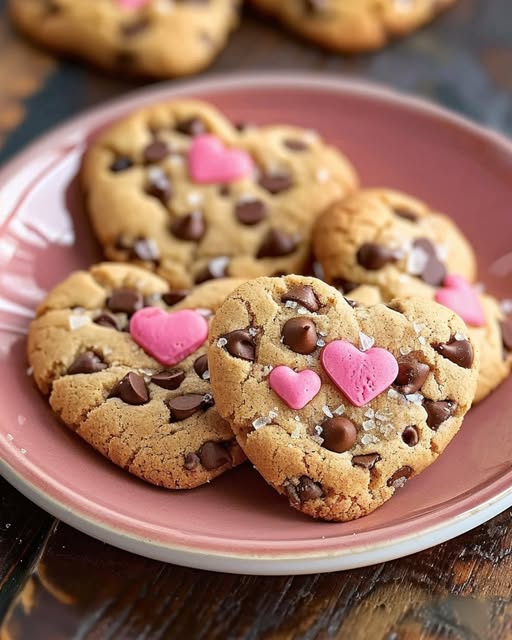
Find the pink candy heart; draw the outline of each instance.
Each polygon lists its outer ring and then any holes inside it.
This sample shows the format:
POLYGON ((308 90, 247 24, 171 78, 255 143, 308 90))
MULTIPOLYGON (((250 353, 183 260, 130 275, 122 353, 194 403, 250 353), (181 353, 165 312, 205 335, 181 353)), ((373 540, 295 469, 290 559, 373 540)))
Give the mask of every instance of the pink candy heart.
POLYGON ((188 167, 191 178, 196 183, 214 184, 221 183, 228 183, 252 175, 254 171, 254 164, 249 154, 243 150, 226 148, 220 139, 213 135, 199 135, 194 138, 188 154, 188 167))
POLYGON ((446 276, 442 288, 435 293, 435 300, 439 303, 449 308, 455 312, 469 325, 478 327, 486 324, 485 315, 478 296, 471 285, 461 276, 453 274, 446 276))
POLYGON ((143 7, 151 2, 151 0, 115 0, 118 5, 122 7, 127 9, 131 9, 135 10, 143 7))
POLYGON ((394 382, 398 374, 398 364, 394 356, 388 351, 382 348, 372 348, 363 352, 347 341, 337 340, 326 345, 321 354, 321 360, 323 368, 334 383, 350 401, 354 405, 359 407, 363 406, 375 398, 394 382))
POLYGON ((205 318, 194 310, 184 310, 168 313, 158 308, 146 307, 136 312, 132 317, 130 323, 130 333, 134 341, 161 364, 168 366, 174 366, 196 350, 206 341, 208 333, 208 324, 205 318))
POLYGON ((321 378, 313 371, 308 369, 297 372, 286 366, 281 365, 273 369, 269 376, 269 383, 272 390, 291 408, 295 410, 301 409, 309 403, 317 394, 321 387, 321 378))

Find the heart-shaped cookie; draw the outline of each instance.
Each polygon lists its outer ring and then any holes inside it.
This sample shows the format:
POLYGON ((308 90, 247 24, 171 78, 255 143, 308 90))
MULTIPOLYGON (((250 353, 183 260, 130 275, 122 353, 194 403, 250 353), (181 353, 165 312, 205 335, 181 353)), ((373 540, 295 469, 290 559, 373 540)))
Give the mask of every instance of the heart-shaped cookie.
POLYGON ((132 266, 106 263, 92 267, 89 272, 76 272, 51 291, 38 310, 37 318, 32 322, 28 338, 28 356, 37 385, 48 398, 51 406, 64 423, 115 464, 149 482, 172 489, 192 488, 209 481, 242 462, 244 457, 227 422, 218 415, 211 392, 206 346, 208 323, 221 302, 241 280, 220 280, 199 286, 193 291, 170 291, 166 282, 144 270, 132 266))
POLYGON ((292 506, 314 517, 342 521, 366 515, 393 495, 395 490, 434 461, 456 433, 473 398, 478 370, 478 351, 466 336, 467 328, 456 314, 432 301, 415 298, 367 307, 355 306, 344 298, 337 290, 314 278, 288 276, 281 278, 260 278, 243 284, 227 298, 212 322, 208 354, 212 386, 218 410, 230 423, 242 448, 260 473, 280 493, 286 495, 292 506), (296 403, 273 382, 274 372, 284 370, 291 385, 300 385, 300 375, 306 371, 316 375, 322 383, 318 392, 306 394, 296 403), (351 382, 344 371, 354 378, 351 382))

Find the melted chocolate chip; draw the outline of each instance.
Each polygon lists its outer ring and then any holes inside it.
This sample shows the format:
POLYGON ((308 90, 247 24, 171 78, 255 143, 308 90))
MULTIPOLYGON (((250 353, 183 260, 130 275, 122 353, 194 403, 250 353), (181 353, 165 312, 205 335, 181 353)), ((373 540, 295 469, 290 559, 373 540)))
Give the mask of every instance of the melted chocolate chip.
POLYGON ((394 214, 399 217, 407 220, 411 222, 417 222, 418 218, 417 214, 409 210, 401 208, 396 208, 394 209, 393 210, 394 214))
POLYGON ((423 281, 432 286, 441 286, 446 276, 446 269, 443 263, 439 259, 434 244, 427 238, 419 238, 413 242, 413 247, 421 249, 427 256, 427 260, 419 276, 423 281))
POLYGON ((159 259, 160 255, 157 244, 152 239, 146 238, 138 238, 133 242, 132 253, 133 257, 139 260, 156 263, 159 259))
POLYGON ((364 243, 359 249, 357 253, 357 262, 367 270, 378 270, 382 268, 386 265, 395 262, 400 258, 400 254, 394 249, 374 243, 364 243))
POLYGON ((171 151, 167 143, 159 140, 155 140, 145 147, 143 154, 145 164, 150 164, 159 162, 165 158, 169 155, 171 151))
POLYGON ((101 371, 107 368, 107 366, 100 357, 91 351, 85 351, 77 357, 67 370, 67 375, 84 374, 89 374, 101 371))
POLYGON ((197 375, 202 379, 204 375, 208 370, 208 362, 207 355, 205 354, 197 358, 194 363, 194 369, 197 375))
POLYGON ((283 173, 263 173, 259 180, 259 185, 268 192, 274 195, 281 193, 290 189, 293 185, 290 175, 283 173))
POLYGON ((304 502, 317 499, 323 497, 323 490, 321 484, 313 481, 313 480, 306 476, 301 476, 298 484, 295 488, 300 502, 304 502))
POLYGON ((282 295, 281 300, 283 302, 291 301, 296 302, 305 308, 312 312, 317 312, 320 307, 320 303, 312 287, 308 285, 297 285, 290 288, 286 293, 282 295))
POLYGON ((255 360, 255 343, 254 336, 251 335, 248 330, 241 329, 233 331, 222 336, 227 342, 225 346, 226 350, 234 357, 252 362, 255 360))
POLYGON ((503 346, 506 351, 511 352, 512 350, 512 315, 500 323, 500 327, 502 338, 503 346))
POLYGON ((260 200, 246 200, 238 203, 235 208, 235 215, 238 221, 242 224, 250 226, 257 224, 265 218, 267 214, 267 208, 264 202, 260 200))
POLYGON ((458 340, 453 336, 448 343, 433 344, 432 347, 441 355, 462 368, 471 368, 474 358, 474 352, 471 344, 467 339, 458 340))
POLYGON ((103 312, 94 319, 94 323, 99 325, 103 327, 117 330, 121 330, 118 320, 116 316, 108 312, 103 312))
POLYGON ((196 242, 201 239, 205 232, 205 224, 202 213, 198 211, 195 211, 174 221, 171 226, 171 232, 176 237, 183 240, 196 242))
POLYGON ((178 388, 184 380, 186 376, 185 372, 180 370, 172 370, 170 371, 166 371, 153 375, 151 379, 151 382, 164 389, 169 390, 174 390, 178 388))
POLYGON ((226 464, 232 464, 232 459, 230 453, 222 443, 212 441, 208 441, 202 445, 198 452, 199 458, 203 466, 208 470, 214 470, 226 464))
POLYGON ((231 189, 229 184, 224 184, 219 187, 219 188, 218 192, 221 197, 229 197, 231 194, 231 189))
POLYGON ((398 359, 399 371, 394 383, 397 390, 405 395, 416 393, 422 386, 426 380, 430 371, 430 367, 426 364, 420 361, 412 354, 407 355, 398 359))
POLYGON ((271 229, 263 241, 257 254, 257 258, 278 257, 289 255, 295 251, 298 245, 298 240, 297 236, 293 236, 283 231, 275 229, 271 229))
POLYGON ((406 465, 397 470, 387 481, 387 485, 396 489, 403 487, 406 482, 411 476, 413 473, 413 469, 409 466, 406 465))
POLYGON ((173 290, 175 291, 170 291, 166 293, 162 294, 162 299, 168 306, 172 306, 183 300, 185 298, 190 294, 190 290, 173 290))
POLYGON ((339 290, 343 294, 348 294, 359 286, 358 284, 343 278, 335 278, 332 283, 332 286, 339 290))
POLYGON ((203 409, 204 395, 191 393, 173 398, 167 401, 167 404, 170 410, 172 422, 182 421, 191 416, 198 411, 203 409))
POLYGON ((282 142, 286 148, 294 152, 300 152, 304 151, 308 149, 308 145, 304 141, 297 139, 287 139, 282 142))
POLYGON ((107 306, 109 310, 115 313, 122 312, 131 315, 138 310, 143 308, 144 304, 143 296, 139 292, 125 288, 115 289, 107 300, 107 306))
POLYGON ((322 446, 333 452, 342 453, 351 449, 355 443, 357 438, 357 430, 355 426, 349 419, 342 417, 335 417, 326 420, 321 424, 322 430, 321 436, 323 440, 322 446))
POLYGON ((374 453, 369 454, 353 456, 352 460, 352 464, 358 466, 362 467, 369 470, 373 469, 373 468, 378 461, 380 461, 381 457, 378 453, 374 453))
POLYGON ((124 402, 131 405, 141 405, 147 403, 149 400, 149 394, 147 386, 143 377, 135 372, 130 372, 123 377, 120 381, 118 381, 111 391, 108 397, 111 398, 119 398, 124 402))
POLYGON ((176 130, 182 134, 194 137, 203 134, 207 132, 207 129, 202 119, 198 117, 192 117, 185 120, 179 122, 176 126, 176 130))
POLYGON ((404 443, 410 447, 417 445, 419 441, 419 435, 418 430, 416 426, 411 425, 406 427, 402 433, 402 439, 404 443))
POLYGON ((190 471, 198 467, 200 463, 200 459, 197 454, 193 453, 188 453, 185 457, 184 462, 184 466, 186 469, 190 471))
POLYGON ((132 167, 134 163, 130 158, 126 157, 119 157, 114 160, 110 166, 110 171, 115 173, 124 171, 132 167))
POLYGON ((454 414, 457 407, 456 403, 448 400, 442 401, 436 401, 425 399, 423 402, 423 406, 427 413, 427 424, 432 430, 436 431, 442 423, 454 414))
POLYGON ((169 200, 172 194, 172 187, 169 179, 164 172, 159 171, 150 173, 146 187, 144 192, 148 195, 156 198, 164 204, 169 200))
POLYGON ((307 13, 312 14, 320 13, 326 10, 328 5, 327 0, 303 0, 304 11, 307 13))
POLYGON ((195 280, 196 284, 199 284, 208 280, 226 277, 229 263, 229 259, 225 256, 219 256, 212 259, 202 271, 200 271, 195 280))
POLYGON ((315 324, 310 318, 292 318, 285 323, 282 330, 283 343, 289 347, 294 352, 305 355, 313 352, 317 348, 317 344, 318 337, 315 324))

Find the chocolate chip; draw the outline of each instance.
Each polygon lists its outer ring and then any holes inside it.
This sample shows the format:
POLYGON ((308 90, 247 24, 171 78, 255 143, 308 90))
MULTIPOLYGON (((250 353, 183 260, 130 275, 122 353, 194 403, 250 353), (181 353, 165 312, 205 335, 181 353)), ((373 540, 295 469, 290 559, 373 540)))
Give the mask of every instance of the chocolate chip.
POLYGON ((328 419, 321 424, 322 430, 321 436, 323 440, 322 446, 333 452, 342 453, 347 451, 352 448, 356 441, 357 437, 357 430, 355 426, 349 419, 342 417, 336 417, 328 419))
POLYGON ((184 466, 188 471, 195 469, 200 464, 200 460, 197 454, 193 453, 188 453, 185 457, 184 462, 184 466))
POLYGON ((402 439, 404 443, 410 447, 417 445, 419 441, 419 435, 417 427, 411 425, 406 427, 402 433, 402 439))
POLYGON ((503 345, 505 350, 511 352, 512 350, 512 315, 500 323, 500 327, 502 338, 503 345))
POLYGON ((114 160, 110 166, 110 171, 115 173, 124 171, 132 167, 134 163, 130 158, 126 157, 119 157, 114 160))
POLYGON ((311 319, 305 318, 292 318, 285 323, 282 330, 283 343, 295 352, 304 355, 312 353, 317 347, 318 336, 316 330, 316 325, 311 319))
POLYGON ((238 203, 235 208, 235 215, 238 221, 242 224, 250 226, 257 224, 267 216, 267 208, 264 202, 260 200, 246 200, 238 203))
POLYGON ((94 323, 100 326, 117 330, 121 330, 118 320, 116 316, 108 312, 103 312, 94 319, 94 323))
POLYGON ((160 255, 158 247, 154 240, 147 238, 138 238, 133 242, 132 253, 133 257, 139 260, 150 262, 158 262, 160 255))
POLYGON ((166 142, 158 140, 155 140, 146 146, 143 153, 144 161, 146 164, 150 164, 159 162, 165 158, 169 155, 171 150, 166 142))
POLYGON ((257 254, 257 258, 274 257, 279 257, 291 254, 298 247, 298 240, 297 236, 293 236, 283 231, 275 229, 271 229, 263 241, 257 254))
POLYGON ((205 224, 202 213, 198 211, 193 211, 193 212, 183 217, 181 217, 174 221, 171 226, 171 231, 174 236, 180 239, 188 241, 199 241, 205 233, 205 224))
POLYGON ((251 335, 248 330, 240 329, 223 335, 221 338, 227 340, 225 347, 229 354, 237 358, 253 362, 255 359, 255 345, 254 336, 251 335))
POLYGON ((218 192, 221 197, 229 197, 231 194, 231 189, 229 184, 224 184, 219 187, 218 192))
POLYGON ((231 455, 227 449, 220 443, 212 441, 208 441, 202 445, 198 452, 198 455, 203 466, 208 470, 214 470, 228 463, 232 463, 231 455))
POLYGON ((388 247, 374 243, 364 243, 359 249, 357 253, 357 262, 367 270, 378 270, 382 268, 386 265, 395 262, 400 258, 400 254, 396 249, 392 249, 388 247))
POLYGON ((298 484, 296 487, 296 491, 300 502, 304 502, 320 498, 324 495, 322 487, 320 483, 315 482, 307 476, 301 476, 298 484))
POLYGON ((416 393, 422 386, 427 378, 431 368, 426 364, 420 361, 411 353, 406 356, 402 357, 398 360, 399 370, 396 378, 394 384, 398 391, 406 395, 416 393))
POLYGON ((200 118, 196 117, 192 117, 185 120, 178 122, 176 126, 176 130, 182 134, 194 137, 203 134, 207 132, 207 129, 204 123, 200 118))
POLYGON ((446 276, 446 269, 443 263, 439 259, 434 244, 427 238, 418 238, 413 242, 413 247, 421 249, 427 256, 427 260, 419 276, 423 281, 432 286, 441 286, 446 276))
POLYGON ((91 351, 85 351, 77 357, 67 370, 68 375, 96 373, 107 368, 107 366, 100 357, 91 351))
POLYGON ((359 286, 358 284, 343 278, 335 278, 332 283, 332 286, 339 290, 342 294, 348 294, 359 286))
POLYGON ((171 421, 174 422, 181 421, 191 416, 195 413, 203 408, 204 395, 191 393, 173 398, 167 401, 167 404, 171 413, 171 421))
POLYGON ((173 290, 175 291, 170 291, 166 293, 162 294, 162 299, 168 306, 172 306, 183 300, 185 298, 190 294, 190 290, 173 290))
POLYGON ((404 466, 399 469, 389 478, 387 482, 387 486, 392 487, 396 489, 403 487, 407 481, 413 473, 413 469, 409 466, 404 466))
POLYGON ((396 208, 392 210, 394 214, 399 217, 407 220, 411 222, 417 222, 418 218, 417 214, 410 211, 406 209, 400 208, 396 208))
POLYGON ((143 377, 135 372, 130 372, 123 377, 112 389, 108 397, 111 398, 119 398, 124 402, 131 405, 141 405, 147 403, 149 400, 149 394, 147 386, 143 377))
POLYGON ((151 379, 151 382, 162 388, 169 390, 174 390, 178 388, 184 380, 186 376, 185 372, 180 370, 172 370, 170 371, 166 371, 153 375, 151 379))
POLYGON ((436 401, 425 399, 423 402, 423 406, 427 413, 427 424, 432 430, 436 431, 442 423, 454 414, 457 407, 456 403, 448 400, 444 401, 436 401))
POLYGON ((353 456, 352 460, 352 464, 362 467, 369 470, 373 469, 373 468, 378 461, 380 461, 381 457, 378 453, 372 453, 368 454, 353 456))
POLYGON ((286 293, 282 295, 281 300, 283 302, 289 301, 296 302, 305 308, 312 312, 317 312, 320 307, 320 303, 312 287, 308 285, 294 285, 286 293))
POLYGON ((458 340, 453 336, 448 343, 433 344, 432 347, 441 355, 462 368, 471 368, 474 358, 474 354, 472 344, 466 339, 458 340))
POLYGON ((172 187, 169 179, 163 171, 154 171, 149 174, 148 182, 145 189, 145 193, 148 195, 156 198, 166 205, 172 194, 172 187))
POLYGON ((259 180, 259 185, 268 192, 274 195, 278 194, 291 188, 293 184, 290 175, 283 173, 263 173, 259 180))
POLYGON ((150 23, 149 19, 145 18, 142 18, 138 20, 125 25, 121 25, 121 32, 123 36, 128 37, 132 37, 139 34, 147 29, 150 23))
POLYGON ((326 0, 303 0, 304 11, 307 13, 318 13, 322 12, 326 10, 328 5, 326 0))
POLYGON ((296 152, 300 152, 304 151, 308 149, 308 145, 304 142, 298 139, 287 139, 283 141, 284 146, 290 150, 296 152))
POLYGON ((144 306, 143 296, 139 292, 125 288, 115 289, 107 300, 107 308, 114 313, 121 312, 131 315, 144 306))
POLYGON ((202 379, 204 375, 208 370, 208 362, 207 355, 205 354, 196 359, 193 366, 196 373, 202 379))
POLYGON ((229 258, 225 256, 219 256, 212 259, 202 271, 200 271, 195 280, 196 284, 199 284, 208 280, 226 277, 229 263, 229 258))

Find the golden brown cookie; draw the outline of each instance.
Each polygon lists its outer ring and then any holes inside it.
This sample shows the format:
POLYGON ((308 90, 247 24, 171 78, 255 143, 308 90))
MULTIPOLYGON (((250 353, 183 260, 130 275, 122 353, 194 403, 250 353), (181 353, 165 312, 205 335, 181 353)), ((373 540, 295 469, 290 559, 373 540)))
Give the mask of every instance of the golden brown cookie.
POLYGON ((479 363, 478 348, 467 338, 465 324, 452 311, 427 299, 413 298, 362 308, 344 299, 337 290, 314 278, 289 276, 281 278, 261 278, 244 283, 228 297, 216 314, 211 327, 208 355, 212 386, 218 410, 229 421, 241 447, 263 477, 297 509, 314 517, 339 521, 350 520, 369 513, 391 497, 410 478, 423 470, 439 456, 458 430, 474 396, 479 363))
POLYGON ((28 336, 28 357, 37 386, 48 398, 51 407, 64 423, 115 464, 148 482, 172 489, 192 488, 209 481, 242 462, 244 458, 227 423, 219 416, 211 393, 206 347, 208 322, 225 297, 240 281, 225 279, 199 286, 192 292, 169 291, 167 283, 149 272, 132 266, 106 263, 72 274, 52 291, 40 306, 28 336))
POLYGON ((237 128, 216 110, 202 102, 183 100, 144 108, 105 131, 86 154, 82 174, 88 210, 95 232, 108 258, 117 261, 132 261, 153 270, 175 287, 186 287, 208 279, 227 276, 245 278, 301 271, 308 258, 312 225, 316 216, 327 206, 354 189, 357 181, 353 169, 341 154, 321 141, 313 132, 287 126, 237 128))
POLYGON ((238 23, 238 0, 9 0, 9 9, 14 22, 22 32, 41 45, 57 52, 80 57, 101 67, 123 74, 151 76, 165 78, 195 73, 208 65, 224 47, 229 33, 238 23))
POLYGON ((356 52, 381 48, 392 38, 406 35, 427 23, 442 11, 453 5, 456 0, 251 0, 253 5, 270 16, 274 16, 293 31, 322 46, 339 52, 356 52))

